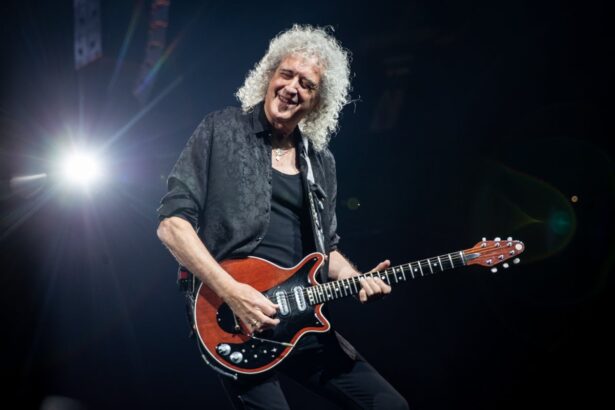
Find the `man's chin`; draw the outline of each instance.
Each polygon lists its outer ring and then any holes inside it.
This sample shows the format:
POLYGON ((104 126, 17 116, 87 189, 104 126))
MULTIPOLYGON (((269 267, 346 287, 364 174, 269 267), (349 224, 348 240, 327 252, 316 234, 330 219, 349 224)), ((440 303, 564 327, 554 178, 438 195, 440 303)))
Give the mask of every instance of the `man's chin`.
POLYGON ((290 106, 283 107, 277 106, 274 111, 274 116, 280 119, 284 119, 286 120, 290 119, 294 116, 295 112, 295 111, 294 107, 290 107, 290 106))

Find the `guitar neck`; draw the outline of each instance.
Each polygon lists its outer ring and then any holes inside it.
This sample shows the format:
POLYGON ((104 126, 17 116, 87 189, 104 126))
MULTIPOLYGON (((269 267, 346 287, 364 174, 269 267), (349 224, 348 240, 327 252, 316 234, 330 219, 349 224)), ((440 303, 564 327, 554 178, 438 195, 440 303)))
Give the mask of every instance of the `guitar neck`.
POLYGON ((336 281, 315 285, 305 289, 310 304, 314 305, 358 294, 362 288, 360 282, 369 278, 374 278, 378 277, 391 286, 414 279, 435 274, 446 270, 458 268, 466 265, 467 257, 463 251, 456 252, 403 264, 380 271, 367 273, 336 281))

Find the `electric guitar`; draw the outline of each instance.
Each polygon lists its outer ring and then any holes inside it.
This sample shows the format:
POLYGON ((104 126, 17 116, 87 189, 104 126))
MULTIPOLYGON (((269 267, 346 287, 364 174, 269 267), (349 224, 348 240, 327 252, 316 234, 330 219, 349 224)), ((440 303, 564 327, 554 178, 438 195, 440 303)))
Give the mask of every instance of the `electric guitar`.
POLYGON ((317 272, 324 262, 324 255, 317 253, 308 254, 302 261, 292 268, 283 268, 261 258, 253 257, 225 260, 220 265, 238 281, 249 284, 279 306, 277 317, 281 322, 275 327, 256 334, 249 334, 245 327, 233 313, 229 306, 204 284, 199 287, 194 305, 194 323, 204 360, 218 372, 237 378, 237 374, 253 375, 267 371, 279 364, 289 355, 300 338, 308 332, 326 332, 332 327, 322 312, 323 303, 357 294, 362 289, 360 281, 368 277, 378 277, 391 286, 414 279, 430 276, 442 271, 470 265, 480 265, 491 268, 493 272, 497 271, 496 265, 503 263, 504 268, 509 267, 507 260, 512 259, 515 264, 519 262, 518 255, 525 250, 523 242, 510 238, 506 239, 483 240, 470 249, 455 252, 356 276, 346 279, 319 284, 316 279, 317 272))

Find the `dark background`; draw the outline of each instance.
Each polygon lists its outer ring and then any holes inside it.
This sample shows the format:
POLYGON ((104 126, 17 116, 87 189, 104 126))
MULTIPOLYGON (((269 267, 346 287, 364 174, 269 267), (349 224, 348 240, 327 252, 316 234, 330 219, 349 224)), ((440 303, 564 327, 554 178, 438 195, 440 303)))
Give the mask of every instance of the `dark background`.
MULTIPOLYGON (((613 408, 613 341, 612 334, 615 184, 611 138, 614 130, 612 88, 613 25, 605 2, 380 1, 376 2, 171 2, 167 37, 168 55, 160 64, 148 106, 141 105, 131 93, 144 55, 150 2, 102 1, 103 58, 79 71, 74 71, 72 1, 4 1, 2 32, 2 91, 0 105, 1 252, 2 366, 6 376, 4 400, 16 399, 15 408, 50 408, 54 403, 69 408, 229 408, 217 377, 201 362, 184 320, 183 300, 175 285, 175 262, 155 237, 157 203, 165 191, 164 179, 193 129, 207 112, 237 103, 232 95, 274 36, 294 23, 332 25, 341 43, 353 52, 354 103, 344 108, 340 132, 330 143, 338 164, 338 212, 342 250, 364 271, 386 257, 396 264, 472 247, 481 237, 512 236, 525 242, 527 249, 520 264, 496 274, 475 266, 400 286, 387 299, 364 307, 352 300, 335 302, 331 309, 336 326, 408 400, 414 409, 491 408, 613 408), (107 182, 87 193, 62 190, 52 177, 56 157, 73 142, 101 148, 108 167, 107 182), (50 173, 40 186, 14 191, 8 182, 11 176, 50 173), (123 42, 127 46, 124 60, 119 58, 123 42)), ((331 407, 315 396, 288 382, 289 401, 294 408, 331 407)))

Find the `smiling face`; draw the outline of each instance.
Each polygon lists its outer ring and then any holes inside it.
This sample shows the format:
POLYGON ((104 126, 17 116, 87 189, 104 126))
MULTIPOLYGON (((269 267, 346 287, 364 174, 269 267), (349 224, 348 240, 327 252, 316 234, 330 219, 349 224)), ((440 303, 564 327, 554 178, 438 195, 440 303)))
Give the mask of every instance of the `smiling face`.
POLYGON ((292 132, 299 122, 318 105, 319 97, 319 90, 322 69, 315 57, 305 57, 298 55, 290 55, 283 59, 275 71, 270 80, 265 98, 264 109, 268 120, 276 130, 286 134, 292 132))

